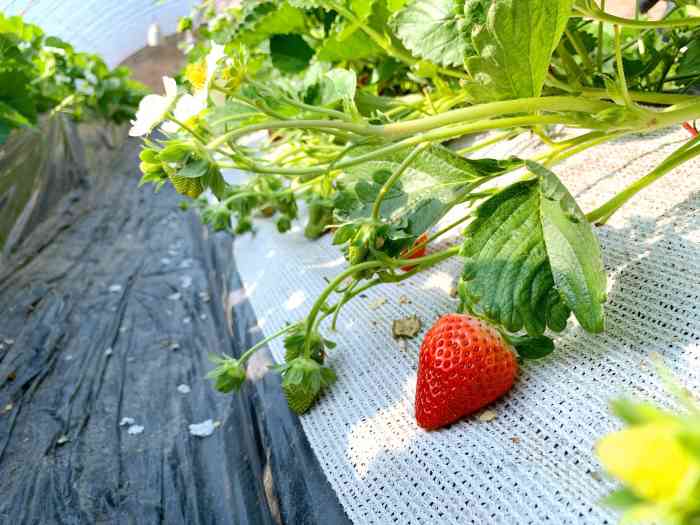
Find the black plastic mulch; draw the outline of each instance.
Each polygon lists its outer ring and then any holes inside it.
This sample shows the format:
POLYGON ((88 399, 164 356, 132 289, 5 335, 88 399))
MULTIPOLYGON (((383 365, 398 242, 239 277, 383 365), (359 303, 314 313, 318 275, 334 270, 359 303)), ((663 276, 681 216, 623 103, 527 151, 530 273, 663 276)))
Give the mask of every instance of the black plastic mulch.
MULTIPOLYGON (((24 175, 51 179, 52 194, 61 195, 73 187, 64 197, 42 205, 42 220, 1 260, 0 273, 0 523, 27 524, 43 523, 228 524, 307 523, 336 524, 348 521, 307 442, 297 417, 288 411, 275 374, 264 374, 235 397, 216 393, 204 376, 211 366, 207 353, 224 351, 236 355, 260 338, 252 309, 244 298, 232 255, 232 237, 206 231, 194 213, 177 211, 178 195, 166 188, 157 196, 149 189, 138 189, 138 144, 131 140, 116 155, 108 172, 74 180, 75 169, 68 182, 48 173, 24 175), (208 438, 190 435, 188 425, 210 419, 221 424, 208 438), (179 385, 190 386, 189 394, 178 391, 179 385)), ((0 185, 7 183, 11 165, 17 177, 19 163, 6 155, 0 159, 0 185)), ((255 363, 258 372, 273 361, 264 353, 255 363)), ((76 141, 75 129, 63 136, 55 139, 76 141)), ((41 195, 26 203, 27 210, 41 200, 41 195)), ((28 169, 36 170, 36 163, 24 162, 28 169)))

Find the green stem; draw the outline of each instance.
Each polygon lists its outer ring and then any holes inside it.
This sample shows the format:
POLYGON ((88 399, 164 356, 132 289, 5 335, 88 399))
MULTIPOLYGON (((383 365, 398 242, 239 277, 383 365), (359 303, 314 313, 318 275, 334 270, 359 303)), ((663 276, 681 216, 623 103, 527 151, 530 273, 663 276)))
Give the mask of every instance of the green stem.
MULTIPOLYGON (((598 73, 602 73, 603 63, 603 48, 604 26, 604 21, 599 21, 598 26, 597 64, 598 73)), ((606 0, 601 0, 600 7, 601 11, 605 12, 606 0)))
MULTIPOLYGON (((667 93, 644 92, 634 91, 627 91, 633 101, 644 103, 666 105, 670 105, 694 101, 700 99, 697 95, 691 95, 667 93)), ((609 99, 610 96, 606 89, 592 88, 585 88, 579 92, 584 96, 602 99, 609 99)))
POLYGON ((482 141, 456 151, 457 155, 464 156, 475 152, 489 146, 500 142, 509 140, 521 134, 524 131, 517 129, 498 134, 491 138, 488 138, 482 141))
POLYGON ((331 129, 348 131, 362 135, 382 135, 381 126, 374 126, 358 124, 349 122, 328 120, 275 120, 247 126, 233 130, 218 137, 207 145, 207 149, 213 150, 230 141, 234 141, 244 136, 248 135, 257 131, 288 128, 295 129, 331 129))
POLYGON ((461 245, 456 245, 441 251, 418 258, 404 259, 391 259, 390 262, 393 267, 398 268, 405 266, 414 266, 424 268, 427 266, 432 266, 448 258, 458 254, 461 249, 461 245))
POLYGON ((372 210, 372 218, 375 222, 380 220, 381 205, 386 195, 397 181, 410 166, 417 156, 429 146, 429 143, 417 145, 406 157, 395 171, 383 185, 378 194, 374 202, 372 210))
POLYGON ((283 335, 294 328, 295 328, 295 324, 290 324, 279 330, 273 334, 263 339, 257 343, 241 355, 238 359, 239 363, 243 364, 258 350, 263 347, 271 341, 283 335))
POLYGON ((548 167, 549 167, 592 147, 619 137, 627 133, 628 132, 616 132, 612 133, 598 132, 593 132, 586 135, 588 139, 570 145, 562 150, 553 152, 548 154, 544 163, 548 167))
POLYGON ((557 46, 557 54, 561 60, 565 70, 571 81, 573 81, 576 85, 580 85, 580 78, 584 76, 583 72, 567 49, 562 39, 557 46))
POLYGON ((619 85, 623 99, 628 107, 633 108, 635 107, 634 103, 631 98, 629 93, 625 76, 623 60, 622 61, 621 42, 621 31, 619 25, 614 25, 615 41, 616 65, 619 85))
POLYGON ((612 104, 598 100, 585 99, 580 97, 564 96, 553 96, 549 97, 536 97, 486 103, 453 110, 440 114, 419 119, 380 126, 381 130, 379 134, 390 137, 414 134, 453 124, 459 124, 471 121, 520 113, 553 112, 571 112, 596 113, 613 106, 612 104))
POLYGON ((354 288, 359 282, 358 280, 354 280, 348 288, 339 302, 334 306, 333 311, 333 316, 331 322, 331 330, 336 331, 337 321, 340 311, 345 304, 354 296, 352 293, 354 288))
POLYGON ((460 218, 441 229, 436 232, 429 237, 425 242, 418 245, 413 248, 415 249, 419 249, 434 241, 436 239, 463 223, 467 220, 472 217, 473 214, 471 212, 466 215, 460 218))
POLYGON ((652 28, 656 29, 667 28, 690 28, 700 26, 700 17, 693 17, 682 19, 669 20, 665 19, 655 21, 653 20, 639 20, 623 18, 604 12, 599 9, 586 9, 579 6, 574 6, 574 12, 580 15, 592 18, 599 21, 615 24, 620 26, 644 29, 652 28))
POLYGON ((310 358, 311 352, 310 344, 311 340, 310 335, 314 328, 316 319, 326 300, 335 289, 342 284, 344 280, 351 276, 364 271, 380 267, 384 264, 379 261, 368 261, 352 266, 341 273, 332 281, 328 285, 316 300, 309 313, 306 320, 306 333, 305 356, 310 358))
POLYGON ((324 115, 342 120, 351 121, 353 118, 340 111, 306 104, 295 100, 281 93, 277 93, 273 92, 268 88, 249 77, 246 79, 250 84, 262 91, 264 91, 273 96, 279 98, 288 104, 302 110, 324 115))
POLYGON ((205 145, 206 143, 205 139, 191 128, 178 120, 172 115, 171 115, 168 120, 172 121, 195 138, 200 144, 205 145))
POLYGON ((595 66, 591 60, 588 52, 578 36, 578 33, 567 28, 565 29, 565 33, 567 37, 573 46, 577 53, 581 58, 584 66, 587 71, 591 73, 595 71, 595 66))
MULTIPOLYGON (((497 129, 515 128, 538 124, 565 124, 573 126, 578 125, 578 119, 569 118, 559 115, 550 115, 538 116, 530 116, 506 118, 476 122, 459 126, 453 126, 414 136, 382 147, 368 153, 339 162, 333 165, 333 169, 341 169, 353 166, 397 152, 421 142, 430 141, 445 140, 465 135, 471 133, 477 133, 497 129)), ((244 168, 253 172, 274 174, 286 176, 311 175, 317 175, 325 173, 331 168, 327 165, 304 168, 292 168, 270 167, 254 164, 244 168)), ((234 163, 218 162, 220 168, 241 168, 238 164, 234 163)))
POLYGON ((575 111, 587 113, 595 113, 611 107, 610 103, 599 100, 594 100, 568 96, 555 96, 551 97, 535 97, 487 103, 453 110, 440 114, 418 119, 384 125, 372 125, 330 120, 275 120, 252 125, 231 131, 215 139, 207 145, 207 149, 214 150, 226 142, 235 140, 256 131, 274 129, 331 129, 348 131, 360 135, 390 138, 411 135, 449 125, 508 114, 544 112, 575 111))
MULTIPOLYGON (((580 120, 559 115, 530 116, 506 118, 476 122, 463 125, 447 127, 411 137, 377 149, 368 153, 339 162, 334 165, 333 169, 343 169, 385 156, 426 141, 446 140, 472 133, 478 133, 498 129, 506 129, 541 124, 565 124, 571 126, 578 125, 580 120)), ((303 168, 292 168, 270 167, 253 164, 244 168, 253 172, 275 174, 284 176, 317 175, 325 173, 330 169, 328 165, 303 168)), ((234 163, 218 162, 220 168, 241 168, 238 164, 234 163)))
POLYGON ((651 172, 635 182, 611 199, 596 209, 589 213, 586 217, 588 221, 600 225, 604 224, 611 216, 633 197, 648 186, 668 173, 677 166, 699 155, 700 155, 700 136, 690 141, 673 153, 651 172))

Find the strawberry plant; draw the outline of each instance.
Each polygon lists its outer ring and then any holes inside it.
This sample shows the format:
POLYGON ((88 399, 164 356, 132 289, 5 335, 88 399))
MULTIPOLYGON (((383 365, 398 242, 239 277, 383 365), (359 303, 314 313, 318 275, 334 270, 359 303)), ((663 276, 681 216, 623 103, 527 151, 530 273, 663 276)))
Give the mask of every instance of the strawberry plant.
POLYGON ((368 288, 403 281, 451 257, 462 258, 464 269, 459 283, 460 311, 492 326, 509 345, 522 347, 521 358, 542 357, 553 348, 546 335, 564 330, 572 315, 590 333, 605 330, 606 275, 593 225, 604 223, 632 198, 680 164, 700 155, 700 138, 692 136, 656 168, 595 209, 584 211, 554 173, 558 162, 606 141, 686 123, 689 129, 700 115, 699 7, 696 1, 677 2, 661 20, 619 18, 592 0, 256 0, 221 12, 205 1, 180 28, 197 31, 180 84, 166 78, 166 95, 148 97, 142 102, 131 134, 142 136, 161 125, 164 137, 145 140, 142 155, 143 180, 158 188, 169 182, 190 198, 212 228, 241 234, 254 229, 256 220, 273 220, 282 234, 296 221, 305 220, 304 230, 311 242, 325 232, 346 256, 347 266, 324 289, 304 319, 279 331, 237 358, 223 357, 212 375, 224 391, 239 388, 249 356, 273 337, 285 337, 286 362, 277 368, 292 409, 307 411, 336 377, 323 360, 335 345, 328 338, 344 305, 368 288), (532 158, 469 159, 467 154, 523 133, 537 134, 547 149, 532 158), (458 151, 452 144, 454 138, 493 131, 485 140, 458 151), (461 227, 460 242, 423 252, 424 247, 461 227), (577 133, 555 141, 552 127, 564 125, 577 133), (221 172, 228 168, 249 174, 227 183, 221 172), (459 217, 446 226, 442 218, 454 210, 459 217))
POLYGON ((5 17, 0 12, 0 146, 13 128, 36 125, 39 115, 54 112, 68 113, 76 120, 97 119, 118 124, 126 123, 133 117, 139 101, 145 93, 145 88, 129 78, 129 70, 122 67, 110 70, 99 56, 93 54, 76 52, 72 46, 58 38, 45 35, 39 27, 26 23, 19 17, 5 17))

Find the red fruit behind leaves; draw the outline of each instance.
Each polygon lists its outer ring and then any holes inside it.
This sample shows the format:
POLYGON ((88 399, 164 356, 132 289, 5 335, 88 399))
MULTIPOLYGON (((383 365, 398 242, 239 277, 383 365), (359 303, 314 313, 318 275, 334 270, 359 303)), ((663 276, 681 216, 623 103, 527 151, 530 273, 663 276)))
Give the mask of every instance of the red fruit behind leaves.
POLYGON ((418 425, 426 429, 435 429, 449 424, 488 405, 506 393, 514 383, 518 368, 515 351, 494 328, 482 321, 466 315, 449 314, 440 318, 426 334, 420 350, 415 408, 418 425))
MULTIPOLYGON (((411 249, 401 252, 401 258, 406 259, 413 259, 423 257, 427 254, 427 242, 429 238, 427 232, 422 234, 415 240, 411 249), (416 246, 420 246, 417 249, 416 246)), ((405 272, 409 272, 413 270, 416 266, 404 266, 400 269, 405 272)))

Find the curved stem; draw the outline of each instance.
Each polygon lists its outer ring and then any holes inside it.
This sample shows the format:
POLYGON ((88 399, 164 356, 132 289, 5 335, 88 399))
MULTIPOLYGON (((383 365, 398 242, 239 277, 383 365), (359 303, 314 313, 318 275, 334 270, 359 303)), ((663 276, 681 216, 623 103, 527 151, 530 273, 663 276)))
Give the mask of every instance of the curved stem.
POLYGON ((309 337, 315 325, 316 318, 326 300, 335 289, 347 278, 357 273, 375 268, 381 267, 383 263, 379 261, 368 261, 352 266, 341 273, 332 281, 331 281, 320 295, 312 307, 306 319, 306 334, 305 353, 306 357, 311 357, 310 346, 311 338, 309 337))
POLYGON ((354 295, 352 293, 355 287, 359 282, 358 280, 354 280, 350 286, 347 289, 340 301, 334 306, 332 319, 331 322, 331 330, 335 331, 336 329, 338 316, 344 304, 346 304, 354 295))
POLYGON ((372 210, 372 219, 376 221, 380 220, 381 205, 386 195, 397 181, 403 174, 418 155, 430 145, 428 142, 417 146, 406 157, 396 170, 383 185, 378 194, 374 202, 372 210))

